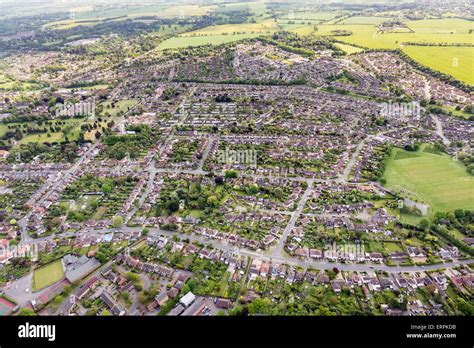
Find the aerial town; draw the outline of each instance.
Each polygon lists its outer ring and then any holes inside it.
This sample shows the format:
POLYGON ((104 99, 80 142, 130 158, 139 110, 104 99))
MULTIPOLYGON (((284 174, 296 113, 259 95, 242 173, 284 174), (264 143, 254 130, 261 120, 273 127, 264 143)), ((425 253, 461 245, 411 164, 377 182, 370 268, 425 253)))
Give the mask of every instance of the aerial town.
POLYGON ((444 17, 448 10, 435 8, 422 18, 418 7, 354 10, 341 4, 332 6, 300 4, 288 12, 288 1, 254 1, 238 7, 235 1, 206 1, 204 5, 186 4, 175 9, 165 0, 151 10, 104 3, 90 6, 101 18, 64 8, 43 15, 28 11, 20 17, 0 16, 0 315, 71 316, 200 316, 281 315, 354 316, 474 316, 474 119, 473 70, 465 79, 418 60, 416 50, 444 48, 444 37, 427 44, 421 33, 414 40, 406 32, 418 34, 415 22, 423 21, 468 26, 469 34, 454 33, 448 49, 472 50, 473 19, 444 17), (363 45, 353 28, 358 25, 376 30, 363 45), (396 33, 404 35, 402 48, 384 47, 396 33), (371 40, 382 40, 379 47, 371 47, 371 40), (470 35, 471 43, 463 44, 463 35, 470 35))

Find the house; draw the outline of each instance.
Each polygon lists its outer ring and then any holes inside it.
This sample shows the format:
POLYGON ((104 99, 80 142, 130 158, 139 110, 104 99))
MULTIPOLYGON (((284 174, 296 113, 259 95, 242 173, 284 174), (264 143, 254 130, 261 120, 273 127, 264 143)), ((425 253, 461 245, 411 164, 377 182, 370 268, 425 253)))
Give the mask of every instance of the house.
POLYGON ((159 306, 162 306, 167 302, 169 298, 166 292, 163 292, 159 294, 155 297, 155 300, 159 306))
POLYGON ((205 308, 206 307, 206 303, 205 299, 201 298, 200 299, 196 301, 193 303, 183 311, 181 315, 184 316, 196 316, 200 314, 205 308))
POLYGON ((179 302, 185 307, 187 307, 192 303, 195 301, 196 297, 192 292, 189 292, 183 296, 180 300, 179 302))
POLYGON ((116 302, 112 295, 105 291, 104 290, 100 296, 101 299, 110 310, 111 310, 112 314, 116 315, 121 316, 125 314, 125 310, 121 307, 121 305, 116 302))
POLYGON ((173 287, 168 290, 167 294, 169 298, 175 298, 179 293, 179 289, 178 289, 174 287, 173 287))
POLYGON ((321 250, 314 249, 310 249, 309 252, 309 254, 310 258, 317 259, 319 259, 318 260, 322 258, 323 254, 321 250))
POLYGON ((147 305, 147 310, 150 312, 154 311, 158 306, 158 304, 156 300, 153 300, 152 302, 147 305))
POLYGON ((381 290, 381 285, 379 281, 376 277, 373 277, 369 283, 368 284, 369 290, 373 291, 377 291, 381 290))
POLYGON ((331 283, 332 290, 336 293, 340 293, 345 283, 343 280, 333 280, 331 283))
POLYGON ((217 308, 228 309, 232 308, 232 301, 228 299, 220 298, 216 298, 215 301, 214 301, 217 308))
POLYGON ((0 150, 0 159, 6 160, 9 154, 9 151, 4 150, 0 150))
POLYGON ((185 308, 182 304, 178 304, 166 315, 171 316, 179 316, 185 309, 185 308))
POLYGON ((325 274, 321 274, 318 280, 318 283, 323 284, 328 284, 329 282, 329 277, 325 274))
POLYGON ((369 253, 365 256, 368 258, 372 261, 374 262, 378 262, 379 263, 383 261, 383 255, 381 253, 375 252, 371 252, 373 253, 369 253))

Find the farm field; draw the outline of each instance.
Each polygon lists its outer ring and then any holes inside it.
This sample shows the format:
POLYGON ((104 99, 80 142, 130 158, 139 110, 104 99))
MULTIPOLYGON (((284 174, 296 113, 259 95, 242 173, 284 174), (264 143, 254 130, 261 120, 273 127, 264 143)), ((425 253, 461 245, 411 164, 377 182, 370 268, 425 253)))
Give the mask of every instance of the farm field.
POLYGON ((159 5, 129 6, 125 6, 99 11, 92 11, 85 9, 81 11, 77 11, 74 18, 46 23, 42 28, 64 30, 73 28, 79 26, 92 26, 98 24, 102 21, 107 20, 118 21, 145 16, 156 16, 160 18, 167 19, 177 18, 181 16, 196 16, 205 15, 215 8, 215 6, 181 5, 183 6, 167 6, 163 4, 159 5))
POLYGON ((341 15, 340 14, 339 12, 323 12, 303 11, 294 11, 294 12, 290 14, 290 13, 284 15, 279 18, 284 19, 305 20, 314 21, 326 21, 334 19, 337 15, 341 15))
POLYGON ((377 25, 383 22, 390 20, 392 18, 386 17, 379 17, 359 16, 353 16, 355 17, 350 17, 342 21, 341 24, 372 24, 377 25))
POLYGON ((158 50, 173 49, 186 47, 191 46, 198 46, 211 44, 216 45, 237 41, 244 39, 252 38, 257 37, 263 35, 256 33, 252 34, 248 33, 246 34, 231 34, 227 35, 223 34, 219 35, 197 36, 193 37, 176 37, 168 39, 163 42, 158 46, 158 50))
POLYGON ((323 24, 318 26, 317 34, 324 35, 333 35, 333 30, 347 30, 353 33, 348 36, 336 36, 339 40, 351 44, 355 44, 369 48, 399 48, 403 43, 410 42, 437 43, 459 43, 472 44, 472 34, 469 34, 469 29, 474 29, 474 25, 465 20, 459 19, 449 21, 449 28, 446 23, 437 30, 433 28, 438 22, 437 20, 409 21, 404 23, 415 32, 411 33, 404 32, 392 33, 378 33, 375 25, 367 24, 323 24))
POLYGON ((181 37, 185 37, 201 35, 218 35, 227 34, 231 35, 235 33, 240 33, 238 34, 247 33, 258 33, 262 34, 276 31, 277 29, 276 23, 273 21, 266 21, 258 23, 231 24, 211 26, 202 29, 181 34, 181 37))
POLYGON ((402 50, 409 55, 409 56, 427 66, 444 73, 450 74, 459 80, 470 84, 474 84, 474 47, 439 47, 417 46, 405 46, 402 50))
POLYGON ((397 191, 403 191, 409 193, 409 196, 430 205, 432 213, 436 211, 452 211, 459 208, 464 209, 474 209, 474 201, 472 198, 474 194, 474 177, 468 174, 464 166, 459 163, 454 161, 446 155, 440 155, 424 152, 422 149, 415 153, 410 153, 401 149, 394 149, 387 163, 386 170, 384 176, 388 188, 397 191))
POLYGON ((334 45, 349 54, 356 53, 363 51, 362 49, 351 45, 343 44, 339 43, 335 43, 334 45))
POLYGON ((333 36, 335 31, 340 30, 350 31, 352 35, 344 36, 334 36, 338 40, 343 42, 373 49, 395 49, 400 48, 411 57, 426 66, 444 73, 449 74, 462 81, 470 84, 474 83, 473 65, 474 61, 474 47, 447 47, 425 46, 410 46, 406 43, 423 43, 472 44, 473 36, 468 32, 474 29, 474 24, 464 19, 420 20, 406 21, 405 23, 413 32, 401 32, 379 33, 375 25, 371 24, 354 24, 357 17, 352 17, 342 22, 348 24, 325 24, 317 26, 316 34, 333 36))
POLYGON ((64 277, 64 273, 62 264, 61 260, 57 260, 53 262, 34 270, 33 274, 32 285, 32 290, 37 291, 42 289, 50 285, 51 285, 60 280, 64 277))

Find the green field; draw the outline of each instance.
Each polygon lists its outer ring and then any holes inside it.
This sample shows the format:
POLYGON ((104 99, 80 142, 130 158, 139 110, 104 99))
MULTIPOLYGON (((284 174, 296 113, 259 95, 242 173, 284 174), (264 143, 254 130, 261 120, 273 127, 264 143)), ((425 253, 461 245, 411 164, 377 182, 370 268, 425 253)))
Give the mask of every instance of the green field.
POLYGON ((441 72, 449 74, 459 80, 470 84, 474 84, 474 47, 438 47, 416 46, 405 46, 402 50, 415 60, 419 61, 423 64, 441 72))
POLYGON ((363 51, 362 49, 357 47, 346 44, 336 43, 334 45, 339 48, 341 49, 348 54, 357 53, 363 51))
POLYGON ((252 34, 248 33, 246 34, 239 34, 219 35, 215 35, 188 37, 176 37, 168 39, 163 42, 158 46, 158 50, 182 48, 190 46, 199 46, 211 44, 216 45, 237 41, 244 39, 252 38, 257 37, 263 35, 256 33, 252 34))
POLYGON ((379 17, 371 16, 373 17, 365 16, 353 16, 355 17, 350 17, 342 21, 341 24, 372 24, 377 25, 386 21, 391 20, 391 18, 385 17, 379 17))
POLYGON ((368 23, 370 18, 374 21, 383 17, 350 17, 339 24, 328 24, 318 25, 316 33, 320 35, 334 35, 335 30, 344 30, 352 33, 347 36, 334 36, 339 40, 348 44, 352 44, 372 49, 393 49, 400 48, 410 56, 424 65, 444 73, 449 74, 460 80, 470 84, 474 84, 473 66, 474 62, 474 47, 461 47, 413 46, 406 43, 451 44, 472 44, 474 36, 468 32, 474 29, 474 23, 463 19, 436 19, 405 21, 406 26, 413 32, 396 32, 382 33, 377 31, 376 25, 368 23))
POLYGON ((64 276, 63 268, 61 260, 57 260, 53 262, 34 270, 33 274, 32 287, 32 291, 37 291, 55 283, 63 278, 64 276))
POLYGON ((394 149, 387 163, 386 170, 384 176, 387 188, 397 191, 402 191, 412 198, 430 205, 431 212, 440 211, 452 211, 459 208, 466 209, 474 209, 474 177, 467 173, 466 168, 446 155, 438 155, 426 152, 421 150, 415 153, 410 153, 401 149, 394 149))
POLYGON ((333 30, 348 30, 353 33, 349 36, 337 36, 339 40, 369 48, 399 48, 402 43, 409 42, 440 43, 461 43, 472 44, 473 40, 473 35, 469 34, 469 30, 474 29, 474 24, 469 21, 461 19, 445 19, 443 20, 408 21, 404 23, 415 32, 405 32, 383 33, 378 32, 376 26, 372 24, 333 24, 329 25, 325 24, 318 26, 318 34, 325 35, 331 35, 333 30))
POLYGON ((262 21, 264 22, 256 23, 230 24, 210 26, 202 29, 181 34, 181 37, 208 35, 236 34, 251 33, 259 33, 261 34, 273 32, 277 30, 277 24, 273 21, 262 21))

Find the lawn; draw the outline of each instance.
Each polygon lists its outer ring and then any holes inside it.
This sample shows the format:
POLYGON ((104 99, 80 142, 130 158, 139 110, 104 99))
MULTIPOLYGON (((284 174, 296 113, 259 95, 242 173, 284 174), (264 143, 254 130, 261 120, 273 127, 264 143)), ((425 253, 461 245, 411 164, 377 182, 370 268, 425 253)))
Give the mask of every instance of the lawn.
POLYGON ((386 170, 384 176, 388 188, 397 191, 401 190, 409 196, 425 203, 431 207, 431 212, 440 211, 452 211, 459 208, 464 209, 474 209, 474 201, 472 198, 474 194, 474 177, 467 173, 466 168, 460 163, 455 161, 446 155, 437 155, 420 150, 415 153, 408 153, 401 149, 394 149, 387 163, 386 170))
POLYGON ((33 291, 38 291, 51 285, 62 279, 64 276, 63 268, 61 260, 57 260, 37 269, 35 269, 33 273, 32 288, 33 291))
POLYGON ((384 242, 383 245, 386 250, 390 252, 403 252, 403 249, 400 243, 396 242, 384 242))
POLYGON ((138 101, 133 99, 125 99, 119 101, 115 103, 115 107, 112 107, 112 102, 110 101, 106 101, 101 104, 103 107, 103 111, 100 115, 104 115, 107 113, 111 115, 109 116, 115 117, 120 113, 125 113, 128 111, 137 104, 138 104, 138 101))

